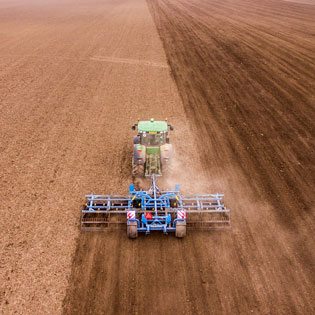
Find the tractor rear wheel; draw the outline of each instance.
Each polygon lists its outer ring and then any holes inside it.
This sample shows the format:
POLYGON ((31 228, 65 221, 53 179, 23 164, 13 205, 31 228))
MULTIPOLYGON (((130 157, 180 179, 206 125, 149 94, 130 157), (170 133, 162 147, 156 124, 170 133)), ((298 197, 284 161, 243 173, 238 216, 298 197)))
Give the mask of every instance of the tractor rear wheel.
POLYGON ((137 222, 136 221, 132 221, 127 223, 127 234, 128 238, 134 239, 137 238, 138 234, 137 226, 137 222))
POLYGON ((176 223, 176 227, 175 236, 178 238, 182 238, 186 236, 186 221, 177 221, 176 223))
POLYGON ((172 175, 172 166, 169 164, 165 164, 163 165, 162 166, 162 175, 165 175, 163 176, 168 177, 172 175))
POLYGON ((132 164, 132 175, 135 177, 140 176, 144 176, 144 164, 135 164, 133 159, 132 164))

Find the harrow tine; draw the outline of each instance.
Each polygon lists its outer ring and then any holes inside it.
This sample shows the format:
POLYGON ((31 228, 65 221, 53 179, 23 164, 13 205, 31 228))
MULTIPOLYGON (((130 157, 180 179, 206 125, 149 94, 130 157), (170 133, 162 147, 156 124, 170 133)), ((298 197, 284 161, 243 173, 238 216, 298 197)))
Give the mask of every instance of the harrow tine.
POLYGON ((122 229, 126 223, 126 221, 125 216, 118 218, 119 214, 115 214, 115 216, 111 216, 111 213, 103 213, 91 212, 89 213, 82 213, 81 216, 81 230, 96 231, 104 230, 122 229))

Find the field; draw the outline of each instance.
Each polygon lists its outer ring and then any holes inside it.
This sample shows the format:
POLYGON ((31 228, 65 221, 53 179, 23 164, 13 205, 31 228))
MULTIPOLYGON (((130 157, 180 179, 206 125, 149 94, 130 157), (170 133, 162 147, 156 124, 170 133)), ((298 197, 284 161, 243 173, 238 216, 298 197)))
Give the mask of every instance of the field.
POLYGON ((2 202, 0 229, 0 313, 9 314, 311 314, 315 312, 314 226, 315 138, 315 2, 309 0, 294 2, 278 0, 103 0, 47 0, 2 0, 0 4, 0 195, 2 202), (203 193, 223 192, 232 214, 232 231, 189 231, 185 240, 176 239, 173 235, 154 234, 129 241, 124 231, 100 232, 79 232, 80 210, 87 192, 125 194, 133 180, 131 175, 132 125, 138 117, 169 120, 175 127, 172 137, 176 159, 175 176, 160 183, 166 186, 180 183, 184 192, 203 193))

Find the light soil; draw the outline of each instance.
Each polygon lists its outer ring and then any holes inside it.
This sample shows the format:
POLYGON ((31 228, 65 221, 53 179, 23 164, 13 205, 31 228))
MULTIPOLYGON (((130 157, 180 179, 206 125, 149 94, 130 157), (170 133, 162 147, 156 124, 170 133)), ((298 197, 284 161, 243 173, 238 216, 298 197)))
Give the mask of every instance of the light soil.
MULTIPOLYGON (((86 193, 126 193, 132 180, 131 171, 132 134, 131 127, 139 116, 144 119, 168 117, 176 125, 186 124, 184 112, 175 84, 171 77, 164 51, 146 2, 142 0, 124 1, 68 1, 34 1, 14 2, 8 1, 0 3, 0 89, 1 184, 0 191, 2 203, 0 226, 1 265, 0 272, 0 313, 39 314, 60 314, 71 271, 76 245, 91 242, 90 249, 83 256, 99 251, 95 244, 96 234, 80 234, 79 229, 80 210, 86 193)), ((118 239, 126 241, 124 231, 120 234, 110 236, 105 243, 115 246, 118 239)), ((91 272, 85 266, 82 280, 91 272)), ((106 264, 114 276, 114 271, 105 260, 106 264)), ((114 251, 109 254, 114 258, 114 251)))

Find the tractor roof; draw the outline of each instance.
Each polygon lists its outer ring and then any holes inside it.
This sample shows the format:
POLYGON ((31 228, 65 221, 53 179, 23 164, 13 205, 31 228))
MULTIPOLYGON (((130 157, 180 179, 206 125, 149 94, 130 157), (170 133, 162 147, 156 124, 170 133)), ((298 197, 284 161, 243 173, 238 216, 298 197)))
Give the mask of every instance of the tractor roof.
POLYGON ((164 132, 168 130, 168 126, 167 121, 154 121, 154 119, 149 120, 151 121, 139 121, 138 124, 138 130, 144 132, 164 132))

